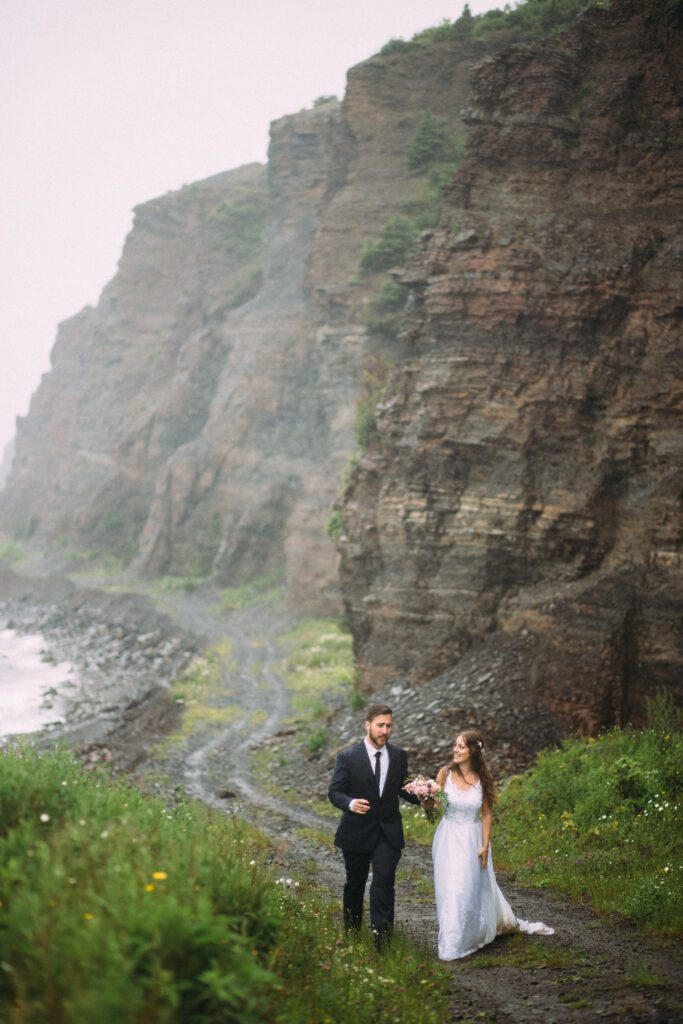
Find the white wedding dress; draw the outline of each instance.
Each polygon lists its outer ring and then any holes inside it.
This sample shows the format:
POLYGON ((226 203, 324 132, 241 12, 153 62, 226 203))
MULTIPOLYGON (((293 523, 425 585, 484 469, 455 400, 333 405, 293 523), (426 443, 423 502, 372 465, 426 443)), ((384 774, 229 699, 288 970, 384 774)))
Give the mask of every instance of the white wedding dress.
POLYGON ((455 786, 449 774, 444 788, 448 801, 445 813, 435 832, 432 849, 438 922, 438 957, 443 960, 452 960, 466 956, 492 941, 498 934, 520 931, 542 934, 553 934, 554 930, 539 922, 533 923, 517 918, 497 885, 490 853, 486 870, 481 868, 478 852, 483 842, 481 816, 483 794, 480 781, 464 791, 455 786))

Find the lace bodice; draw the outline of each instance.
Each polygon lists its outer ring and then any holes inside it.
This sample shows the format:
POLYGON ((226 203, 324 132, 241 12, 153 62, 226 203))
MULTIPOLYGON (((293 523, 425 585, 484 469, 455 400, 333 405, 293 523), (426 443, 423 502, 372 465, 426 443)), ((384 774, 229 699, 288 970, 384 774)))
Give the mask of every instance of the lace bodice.
POLYGON ((462 790, 455 786, 449 772, 444 788, 448 801, 445 816, 448 823, 475 824, 480 821, 483 798, 481 785, 479 781, 466 790, 462 790))

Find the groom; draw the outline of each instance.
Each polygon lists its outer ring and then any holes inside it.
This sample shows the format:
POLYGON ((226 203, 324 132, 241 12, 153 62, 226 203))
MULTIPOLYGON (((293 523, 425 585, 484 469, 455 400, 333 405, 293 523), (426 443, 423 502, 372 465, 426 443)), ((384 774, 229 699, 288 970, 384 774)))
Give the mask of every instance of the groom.
POLYGON ((399 796, 411 803, 419 804, 419 799, 403 790, 408 777, 407 756, 404 750, 389 743, 393 721, 391 708, 383 704, 373 704, 367 709, 365 724, 366 736, 362 741, 343 751, 337 757, 329 792, 330 802, 344 812, 335 836, 335 845, 342 849, 347 877, 343 893, 344 926, 348 930, 360 930, 362 918, 364 892, 370 868, 372 864, 372 881, 370 889, 370 921, 377 949, 381 950, 390 937, 394 918, 394 890, 396 869, 405 843, 398 800, 399 796))

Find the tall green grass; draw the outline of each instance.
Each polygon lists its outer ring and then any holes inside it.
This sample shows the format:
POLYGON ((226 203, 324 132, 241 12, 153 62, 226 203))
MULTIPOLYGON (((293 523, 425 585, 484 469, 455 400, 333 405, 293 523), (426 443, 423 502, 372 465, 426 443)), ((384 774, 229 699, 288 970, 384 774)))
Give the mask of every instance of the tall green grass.
POLYGON ((304 725, 306 733, 305 744, 311 754, 325 746, 327 738, 325 726, 328 700, 335 697, 352 697, 355 678, 351 637, 335 620, 309 619, 300 622, 292 629, 278 637, 279 643, 289 651, 281 666, 281 674, 290 692, 296 722, 304 725))
POLYGON ((276 571, 235 587, 225 588, 221 591, 221 599, 217 611, 222 614, 243 609, 261 602, 277 600, 283 598, 285 591, 282 571, 276 571))
POLYGON ((341 934, 337 915, 311 888, 277 876, 263 864, 269 854, 262 839, 244 823, 191 806, 172 809, 100 774, 86 774, 70 756, 57 752, 42 756, 27 748, 0 755, 0 1020, 9 1024, 122 1024, 323 1024, 404 1021, 431 1024, 447 1020, 448 987, 439 964, 401 941, 380 961, 365 942, 348 944, 341 934))
POLYGON ((667 934, 683 933, 683 828, 681 812, 683 749, 683 717, 670 699, 661 696, 651 704, 646 729, 614 729, 592 740, 566 740, 559 749, 545 752, 525 775, 512 778, 501 796, 493 839, 497 864, 514 870, 519 881, 556 887, 590 903, 599 910, 616 912, 637 920, 646 930, 667 934))

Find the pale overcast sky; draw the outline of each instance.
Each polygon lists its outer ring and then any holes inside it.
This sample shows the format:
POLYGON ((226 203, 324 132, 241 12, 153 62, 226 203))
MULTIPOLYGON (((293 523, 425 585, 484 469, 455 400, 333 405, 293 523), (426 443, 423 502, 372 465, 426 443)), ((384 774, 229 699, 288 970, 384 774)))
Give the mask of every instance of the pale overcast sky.
MULTIPOLYGON (((14 418, 27 412, 30 396, 47 368, 58 322, 77 313, 86 304, 96 304, 102 288, 114 274, 135 205, 215 173, 266 158, 269 122, 309 105, 321 94, 344 94, 345 70, 377 51, 390 37, 410 38, 416 31, 460 16, 463 0, 3 0, 0 48, 1 139, 0 192, 0 453, 14 433, 14 418)), ((469 0, 473 14, 502 5, 502 1, 469 0)))

